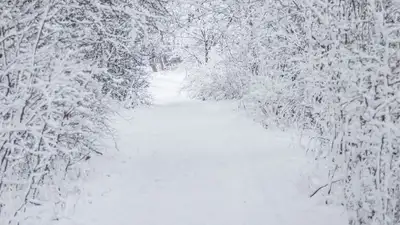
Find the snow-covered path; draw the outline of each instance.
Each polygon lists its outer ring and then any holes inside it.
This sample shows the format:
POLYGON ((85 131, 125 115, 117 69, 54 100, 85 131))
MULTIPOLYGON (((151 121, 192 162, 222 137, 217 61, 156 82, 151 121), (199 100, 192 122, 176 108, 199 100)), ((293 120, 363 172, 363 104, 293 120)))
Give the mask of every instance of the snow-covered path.
POLYGON ((68 219, 61 220, 61 224, 78 225, 340 225, 346 222, 336 210, 317 205, 308 198, 299 182, 301 169, 307 164, 301 150, 290 147, 290 138, 285 133, 268 131, 234 110, 235 104, 223 102, 204 102, 190 101, 178 93, 182 77, 178 72, 156 76, 151 89, 155 97, 155 105, 141 108, 130 114, 123 117, 133 117, 129 120, 118 119, 115 125, 119 132, 119 150, 90 161, 96 172, 85 186, 84 194, 75 209, 74 215, 68 219))

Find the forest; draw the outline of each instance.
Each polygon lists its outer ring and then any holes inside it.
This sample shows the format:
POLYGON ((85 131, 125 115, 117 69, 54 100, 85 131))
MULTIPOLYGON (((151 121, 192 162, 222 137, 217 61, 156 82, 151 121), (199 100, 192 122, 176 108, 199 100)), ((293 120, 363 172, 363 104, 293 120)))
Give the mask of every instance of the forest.
POLYGON ((63 211, 67 196, 79 194, 79 188, 73 184, 87 176, 81 166, 108 151, 103 142, 117 133, 110 120, 121 109, 133 111, 143 105, 153 104, 149 88, 152 72, 171 70, 177 66, 186 68, 187 72, 184 87, 190 98, 202 101, 234 101, 241 110, 267 130, 295 131, 309 140, 303 151, 314 159, 314 164, 327 168, 324 175, 327 183, 311 191, 310 198, 324 192, 325 204, 341 206, 346 212, 348 225, 400 225, 400 1, 396 0, 0 0, 0 225, 22 225, 53 224, 43 222, 44 218, 32 215, 42 211, 63 211))

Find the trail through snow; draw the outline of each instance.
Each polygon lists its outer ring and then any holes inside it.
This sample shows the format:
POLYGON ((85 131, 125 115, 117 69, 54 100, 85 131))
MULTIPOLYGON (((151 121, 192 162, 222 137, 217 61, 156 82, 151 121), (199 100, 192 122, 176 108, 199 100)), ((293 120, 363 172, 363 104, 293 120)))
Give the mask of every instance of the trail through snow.
POLYGON ((345 225, 346 221, 343 215, 335 208, 324 206, 318 206, 314 200, 307 198, 307 193, 301 187, 300 177, 302 168, 307 165, 307 161, 302 151, 291 146, 291 140, 288 134, 266 130, 235 110, 235 104, 227 102, 205 102, 189 100, 179 92, 184 72, 172 72, 155 75, 151 90, 154 96, 154 105, 140 108, 132 112, 123 114, 124 119, 116 119, 115 126, 118 131, 118 151, 110 149, 107 155, 93 159, 90 163, 95 171, 84 186, 81 198, 75 207, 70 209, 70 216, 59 221, 63 225, 345 225))

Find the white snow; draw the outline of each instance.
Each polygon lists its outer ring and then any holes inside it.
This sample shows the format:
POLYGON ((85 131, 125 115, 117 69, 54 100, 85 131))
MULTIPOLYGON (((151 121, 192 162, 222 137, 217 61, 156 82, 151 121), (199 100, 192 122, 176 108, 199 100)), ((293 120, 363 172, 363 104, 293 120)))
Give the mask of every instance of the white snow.
POLYGON ((95 170, 83 188, 82 195, 77 204, 67 217, 58 221, 56 225, 343 225, 347 224, 346 219, 339 209, 323 205, 317 205, 316 200, 307 198, 308 193, 303 186, 301 172, 307 165, 307 160, 302 150, 293 146, 290 135, 282 132, 266 130, 236 110, 236 103, 226 102, 207 102, 188 100, 179 90, 184 74, 181 70, 168 73, 159 73, 155 76, 151 90, 154 95, 154 105, 123 113, 123 118, 116 119, 115 127, 118 131, 118 151, 110 148, 106 156, 94 158, 90 163, 95 170))

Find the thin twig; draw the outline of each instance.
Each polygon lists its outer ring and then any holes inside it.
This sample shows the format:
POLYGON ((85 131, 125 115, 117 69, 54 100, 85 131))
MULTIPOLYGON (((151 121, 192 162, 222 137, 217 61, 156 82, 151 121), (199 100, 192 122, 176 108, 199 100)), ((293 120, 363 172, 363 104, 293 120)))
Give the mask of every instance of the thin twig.
MULTIPOLYGON (((308 196, 311 198, 316 194, 322 189, 328 186, 330 184, 326 184, 322 186, 321 186, 318 188, 311 194, 308 196)), ((337 179, 339 180, 332 181, 331 184, 344 180, 342 179, 337 179)))

